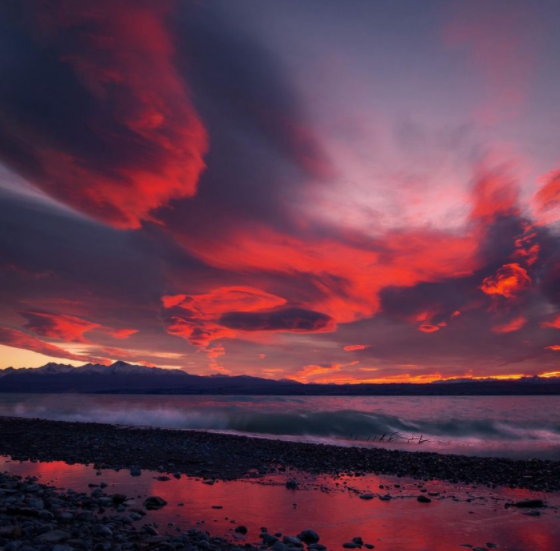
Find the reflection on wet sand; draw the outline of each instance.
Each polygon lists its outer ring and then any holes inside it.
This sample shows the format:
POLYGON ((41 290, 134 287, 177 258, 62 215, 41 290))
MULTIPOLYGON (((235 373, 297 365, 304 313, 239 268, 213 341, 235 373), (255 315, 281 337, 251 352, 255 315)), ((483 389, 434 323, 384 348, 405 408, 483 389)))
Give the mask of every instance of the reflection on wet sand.
POLYGON ((286 477, 277 475, 256 479, 212 483, 184 476, 166 481, 155 480, 161 473, 144 471, 140 477, 131 477, 128 471, 105 470, 98 476, 92 467, 61 462, 42 463, 14 462, 5 458, 0 461, 0 469, 12 474, 40 476, 42 482, 79 491, 91 491, 90 484, 107 483, 106 493, 123 493, 141 503, 146 495, 160 496, 169 504, 159 511, 150 511, 142 522, 157 522, 160 532, 178 533, 193 527, 207 530, 213 535, 224 536, 250 542, 259 542, 260 527, 267 527, 269 531, 294 535, 307 528, 315 529, 328 549, 336 549, 357 536, 381 551, 408 551, 460 549, 460 545, 488 548, 487 544, 492 543, 510 551, 557 551, 560 538, 559 512, 560 496, 556 494, 541 494, 524 490, 492 489, 431 481, 425 483, 414 480, 372 476, 334 478, 293 472, 288 476, 297 478, 299 490, 289 490, 285 488, 286 477), (537 516, 527 515, 528 510, 504 507, 507 502, 529 498, 544 498, 549 506, 537 516), (249 528, 246 537, 235 532, 235 527, 241 524, 249 528), (416 498, 420 495, 430 495, 431 503, 420 503, 416 498), (360 499, 363 493, 375 494, 373 499, 360 499), (391 497, 380 500, 379 495, 391 497))

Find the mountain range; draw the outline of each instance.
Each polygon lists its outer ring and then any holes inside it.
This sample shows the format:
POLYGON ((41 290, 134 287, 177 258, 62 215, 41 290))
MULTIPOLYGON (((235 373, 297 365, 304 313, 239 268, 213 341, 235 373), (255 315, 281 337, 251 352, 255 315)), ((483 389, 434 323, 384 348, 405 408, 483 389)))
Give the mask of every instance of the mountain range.
POLYGON ((560 394, 560 378, 546 379, 536 377, 529 377, 517 380, 504 380, 488 379, 480 380, 460 379, 423 384, 405 383, 365 384, 306 384, 291 380, 272 380, 244 375, 232 376, 219 374, 208 376, 193 375, 178 369, 166 369, 137 365, 119 361, 110 365, 88 364, 78 367, 64 364, 50 363, 38 368, 7 368, 0 371, 0 393, 64 393, 68 392, 91 393, 198 394, 301 395, 536 395, 549 395, 560 394))

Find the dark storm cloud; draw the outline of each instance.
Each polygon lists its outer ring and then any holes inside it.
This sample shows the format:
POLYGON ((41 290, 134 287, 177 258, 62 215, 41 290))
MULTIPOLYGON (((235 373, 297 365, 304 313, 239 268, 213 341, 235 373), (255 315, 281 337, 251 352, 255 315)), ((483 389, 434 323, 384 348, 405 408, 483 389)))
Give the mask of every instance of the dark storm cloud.
POLYGON ((268 312, 230 312, 223 314, 219 320, 220 324, 231 329, 246 331, 279 331, 302 332, 333 331, 336 326, 336 322, 330 317, 321 313, 301 308, 287 308, 268 312))
POLYGON ((253 35, 231 19, 228 12, 220 9, 219 4, 211 6, 184 7, 173 20, 176 26, 178 64, 184 63, 184 72, 195 93, 195 103, 211 127, 211 136, 223 129, 225 119, 254 138, 254 151, 258 156, 260 143, 275 150, 312 177, 319 178, 332 175, 333 169, 318 137, 310 129, 304 108, 291 83, 291 77, 277 57, 253 35))

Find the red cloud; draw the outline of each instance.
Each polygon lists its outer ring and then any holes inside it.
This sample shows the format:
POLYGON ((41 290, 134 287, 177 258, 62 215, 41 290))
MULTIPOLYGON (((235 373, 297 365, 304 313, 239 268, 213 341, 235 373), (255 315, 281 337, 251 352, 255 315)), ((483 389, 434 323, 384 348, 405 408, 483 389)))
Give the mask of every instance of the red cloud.
POLYGON ((549 174, 544 177, 545 183, 535 195, 533 201, 538 219, 540 223, 547 224, 554 222, 560 217, 560 169, 549 174))
POLYGON ((333 372, 340 371, 342 366, 338 364, 330 365, 321 365, 311 364, 306 366, 288 378, 304 383, 308 383, 310 378, 311 379, 317 375, 322 375, 329 374, 333 372))
POLYGON ((512 298, 517 296, 521 293, 529 288, 531 284, 531 279, 526 270, 516 263, 511 263, 503 266, 498 270, 494 276, 490 276, 484 279, 480 288, 485 293, 489 295, 500 295, 507 298, 512 298))
POLYGON ((44 312, 32 311, 21 311, 21 315, 26 318, 28 322, 23 326, 27 329, 37 334, 50 338, 58 339, 67 342, 76 342, 85 343, 89 342, 84 336, 85 333, 101 327, 101 325, 73 316, 61 314, 53 314, 44 312))
POLYGON ((420 325, 418 329, 422 332, 429 333, 435 332, 440 330, 440 326, 436 325, 428 324, 422 324, 424 325, 420 325))
POLYGON ((209 236, 205 239, 181 232, 178 237, 191 253, 210 265, 230 270, 277 273, 299 277, 306 276, 314 288, 302 303, 306 308, 325 313, 341 324, 369 317, 379 310, 379 290, 389 286, 412 286, 420 283, 469 274, 477 265, 476 255, 478 240, 476 235, 461 236, 423 229, 388 233, 383 238, 343 242, 325 239, 304 239, 278 233, 265 226, 247 228, 239 227, 215 238, 209 236))
POLYGON ((162 297, 163 307, 172 311, 166 321, 167 332, 183 337, 193 344, 199 346, 207 346, 211 341, 223 338, 233 338, 238 335, 253 332, 322 332, 335 330, 334 320, 322 313, 295 307, 285 307, 286 299, 252 287, 240 286, 218 288, 203 294, 166 296, 162 297))
POLYGON ((72 360, 99 363, 106 365, 112 363, 108 359, 76 354, 69 352, 58 346, 47 343, 35 337, 19 331, 4 327, 0 327, 0 344, 12 347, 31 351, 43 354, 47 356, 72 360))
POLYGON ((83 127, 94 147, 73 149, 73 144, 59 148, 43 128, 12 122, 9 132, 25 147, 25 160, 16 156, 6 160, 49 195, 113 227, 131 229, 140 227, 142 221, 153 220, 153 211, 174 199, 194 196, 198 179, 204 168, 203 156, 208 148, 206 132, 195 111, 185 85, 173 64, 173 44, 165 25, 169 2, 150 2, 143 0, 97 0, 91 3, 75 2, 71 0, 31 2, 44 47, 51 47, 80 83, 90 109, 84 114, 83 127))
POLYGON ((113 337, 117 339, 123 340, 128 338, 134 334, 138 333, 138 330, 134 329, 120 329, 118 330, 108 330, 107 332, 113 337))
POLYGON ((492 329, 493 332, 499 334, 504 334, 518 331, 525 325, 527 320, 522 316, 520 316, 506 323, 494 326, 492 329))
POLYGON ((559 315, 552 320, 544 322, 541 323, 541 327, 545 328, 547 327, 560 329, 560 315, 559 315))
POLYGON ((115 329, 71 315, 38 311, 20 311, 20 313, 27 321, 24 327, 36 334, 66 342, 91 343, 84 335, 94 330, 99 330, 108 334, 117 339, 125 339, 138 332, 138 330, 132 329, 115 329))
POLYGON ((215 319, 224 313, 233 311, 242 312, 249 312, 286 305, 286 300, 281 297, 268 293, 256 288, 245 286, 220 287, 204 294, 184 294, 161 297, 165 308, 170 308, 176 306, 183 310, 194 313, 200 319, 215 319))
POLYGON ((482 167, 472 192, 472 200, 473 204, 471 212, 471 218, 475 220, 490 221, 498 215, 505 215, 516 214, 518 211, 518 190, 516 182, 511 178, 507 176, 506 171, 502 170, 490 170, 482 167))
POLYGON ((560 345, 551 345, 544 348, 549 349, 555 351, 560 351, 560 345))
POLYGON ((369 345, 357 344, 355 345, 347 345, 343 347, 343 350, 348 352, 353 351, 362 350, 366 349, 370 347, 369 345))
POLYGON ((286 303, 285 299, 265 292, 255 288, 244 286, 236 287, 222 287, 203 294, 166 296, 162 297, 164 308, 173 310, 176 314, 171 316, 166 323, 167 331, 172 334, 183 337, 193 344, 200 346, 206 346, 213 340, 234 336, 235 332, 219 323, 220 316, 228 311, 249 312, 281 306, 286 303))

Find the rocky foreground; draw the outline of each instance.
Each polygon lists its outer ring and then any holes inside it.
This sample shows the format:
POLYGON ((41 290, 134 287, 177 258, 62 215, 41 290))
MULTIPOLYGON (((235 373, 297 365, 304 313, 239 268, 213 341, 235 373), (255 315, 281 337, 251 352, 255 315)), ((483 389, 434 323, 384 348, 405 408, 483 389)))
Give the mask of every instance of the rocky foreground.
POLYGON ((146 428, 134 428, 92 423, 76 423, 31 419, 0 417, 0 455, 9 455, 18 460, 65 461, 69 463, 94 464, 97 468, 131 469, 131 475, 143 468, 171 473, 179 473, 211 479, 232 479, 295 469, 331 475, 370 473, 411 477, 423 480, 437 479, 457 483, 480 484, 545 491, 560 491, 560 462, 543 460, 515 460, 503 458, 482 458, 432 453, 395 451, 379 448, 363 448, 299 443, 202 432, 146 428))
MULTIPOLYGON (((326 547, 319 543, 320 537, 314 530, 305 530, 296 536, 283 536, 279 532, 274 535, 263 528, 256 543, 245 542, 247 529, 239 524, 232 540, 219 537, 212 537, 209 533, 195 529, 180 533, 159 532, 155 523, 149 521, 149 512, 166 506, 165 499, 151 495, 140 504, 122 494, 106 494, 103 487, 97 487, 89 493, 79 493, 72 490, 60 491, 53 487, 38 483, 35 477, 21 478, 0 473, 0 549, 7 551, 65 551, 84 550, 107 551, 144 550, 233 551, 250 551, 269 548, 273 551, 303 551, 304 547, 309 551, 325 551, 326 547)), ((374 547, 354 537, 355 541, 343 545, 348 548, 374 547)))

